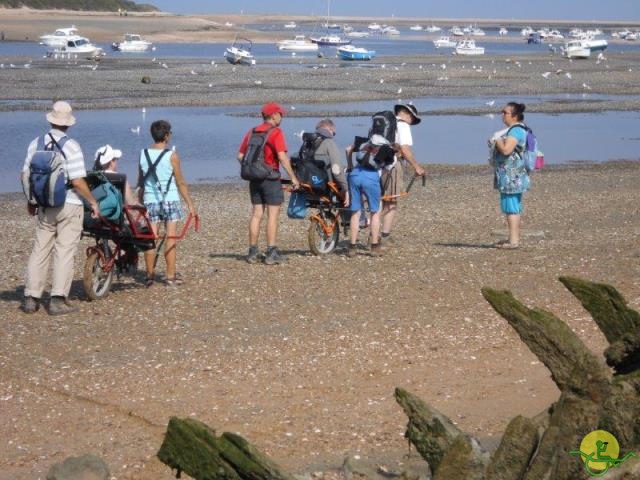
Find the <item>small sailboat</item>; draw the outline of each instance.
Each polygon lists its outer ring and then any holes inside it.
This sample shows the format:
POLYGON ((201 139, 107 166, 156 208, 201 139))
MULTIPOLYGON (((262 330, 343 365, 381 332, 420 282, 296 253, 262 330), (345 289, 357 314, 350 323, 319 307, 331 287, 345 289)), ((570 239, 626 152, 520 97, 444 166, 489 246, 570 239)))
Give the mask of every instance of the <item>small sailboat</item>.
POLYGON ((245 38, 237 38, 232 45, 225 50, 224 56, 228 62, 235 65, 239 64, 244 65, 255 65, 256 61, 251 51, 252 45, 252 41, 245 38))

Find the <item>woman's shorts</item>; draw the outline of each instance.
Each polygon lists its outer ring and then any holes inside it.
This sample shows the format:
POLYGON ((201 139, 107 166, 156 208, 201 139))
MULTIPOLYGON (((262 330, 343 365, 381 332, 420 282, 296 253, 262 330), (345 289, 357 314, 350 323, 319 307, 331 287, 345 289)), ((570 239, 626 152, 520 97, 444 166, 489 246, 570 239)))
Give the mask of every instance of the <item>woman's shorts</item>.
POLYGON ((500 193, 500 202, 502 213, 507 214, 522 214, 522 194, 510 194, 500 193))
POLYGON ((381 195, 380 178, 377 171, 357 167, 349 173, 348 179, 350 194, 350 201, 351 203, 349 208, 352 212, 360 210, 363 210, 362 195, 366 196, 369 207, 370 213, 376 213, 379 209, 381 195))
POLYGON ((284 193, 282 189, 282 184, 279 178, 276 180, 270 180, 250 181, 249 185, 250 189, 250 197, 252 205, 261 205, 280 206, 284 201, 284 193))
POLYGON ((151 222, 154 223, 165 221, 176 221, 180 220, 184 217, 180 201, 164 201, 166 202, 149 203, 144 205, 147 209, 147 213, 151 222))

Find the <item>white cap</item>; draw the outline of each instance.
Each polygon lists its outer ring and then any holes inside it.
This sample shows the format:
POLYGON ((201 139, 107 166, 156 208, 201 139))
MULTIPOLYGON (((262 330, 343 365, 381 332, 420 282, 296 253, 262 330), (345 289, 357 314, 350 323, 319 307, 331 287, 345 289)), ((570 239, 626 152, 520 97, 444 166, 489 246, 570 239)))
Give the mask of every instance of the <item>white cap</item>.
POLYGON ((95 156, 95 160, 100 162, 99 163, 104 166, 107 165, 114 159, 121 158, 122 154, 121 150, 114 149, 108 144, 101 147, 96 151, 95 156))

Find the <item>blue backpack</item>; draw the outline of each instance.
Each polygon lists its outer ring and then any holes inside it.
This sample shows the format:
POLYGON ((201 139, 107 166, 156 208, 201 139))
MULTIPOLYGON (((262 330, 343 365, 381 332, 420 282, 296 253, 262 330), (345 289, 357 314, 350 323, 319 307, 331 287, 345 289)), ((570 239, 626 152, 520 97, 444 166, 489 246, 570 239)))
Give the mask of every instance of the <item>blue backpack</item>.
POLYGON ((43 207, 59 207, 65 204, 67 191, 70 187, 66 177, 65 163, 66 157, 62 149, 68 138, 63 136, 58 143, 50 133, 51 142, 45 146, 45 136, 38 138, 36 150, 30 162, 28 175, 23 175, 22 179, 23 189, 29 203, 43 207))
POLYGON ((516 124, 509 128, 506 134, 507 136, 513 128, 519 127, 525 130, 526 134, 526 139, 524 148, 521 154, 526 169, 529 173, 535 170, 536 166, 536 160, 538 149, 538 145, 537 138, 531 128, 523 124, 516 124))

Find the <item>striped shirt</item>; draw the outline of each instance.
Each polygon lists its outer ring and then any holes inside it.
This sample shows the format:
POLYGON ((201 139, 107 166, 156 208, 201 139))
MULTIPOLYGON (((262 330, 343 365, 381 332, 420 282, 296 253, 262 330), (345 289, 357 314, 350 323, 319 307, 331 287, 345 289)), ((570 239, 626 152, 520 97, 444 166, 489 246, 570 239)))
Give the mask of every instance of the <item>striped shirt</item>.
MULTIPOLYGON (((62 149, 66 157, 65 166, 66 175, 68 180, 86 177, 86 173, 83 154, 79 144, 74 140, 69 138, 64 145, 62 149)), ((40 136, 31 142, 28 148, 27 153, 22 171, 28 173, 31 160, 37 149, 38 141, 40 136)), ((49 136, 50 133, 57 142, 67 134, 57 129, 52 129, 44 136, 46 149, 51 149, 51 140, 49 136)), ((82 201, 75 191, 75 189, 68 189, 66 197, 66 203, 82 205, 82 201)))

